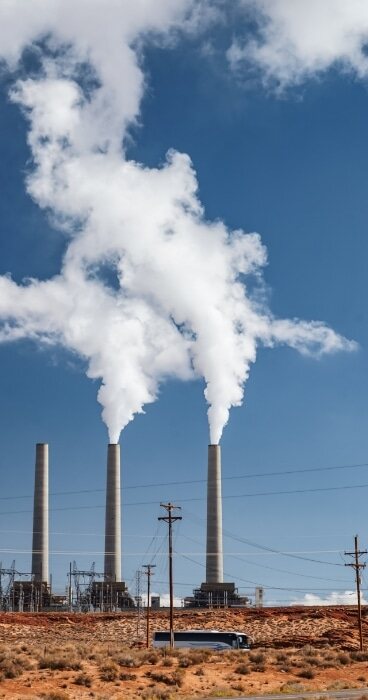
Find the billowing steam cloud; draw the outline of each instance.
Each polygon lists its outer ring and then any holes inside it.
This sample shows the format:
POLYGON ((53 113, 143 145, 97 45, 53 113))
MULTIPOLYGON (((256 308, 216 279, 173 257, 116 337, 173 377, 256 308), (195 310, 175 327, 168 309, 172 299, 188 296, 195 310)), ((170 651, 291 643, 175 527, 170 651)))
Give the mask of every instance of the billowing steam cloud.
POLYGON ((25 112, 29 121, 29 140, 34 166, 27 180, 28 192, 41 207, 51 211, 70 237, 60 274, 48 281, 28 280, 19 286, 8 276, 0 277, 0 342, 29 338, 45 344, 59 343, 85 359, 88 376, 102 381, 98 396, 112 443, 117 441, 121 430, 144 405, 155 400, 160 382, 166 377, 204 377, 208 404, 211 442, 218 443, 231 407, 242 403, 244 386, 258 344, 284 343, 304 353, 318 354, 353 349, 355 345, 321 323, 274 319, 268 309, 248 292, 247 277, 259 277, 267 255, 258 235, 228 230, 222 222, 208 222, 197 196, 197 180, 189 156, 172 151, 164 164, 153 170, 124 157, 124 137, 137 116, 145 79, 139 66, 139 44, 148 33, 166 37, 180 25, 186 31, 195 31, 199 12, 204 22, 204 5, 183 0, 67 0, 2 0, 0 7, 0 48, 8 70, 15 70, 25 46, 33 44, 40 67, 38 73, 15 81, 10 96, 25 112))

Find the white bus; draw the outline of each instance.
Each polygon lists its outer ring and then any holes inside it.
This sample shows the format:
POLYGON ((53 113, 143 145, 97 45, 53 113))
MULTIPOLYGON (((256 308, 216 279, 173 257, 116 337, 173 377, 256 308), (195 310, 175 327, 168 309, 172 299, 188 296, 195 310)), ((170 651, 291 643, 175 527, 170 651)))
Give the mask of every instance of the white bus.
MULTIPOLYGON (((228 632, 215 630, 187 630, 183 631, 174 631, 174 643, 176 648, 184 647, 189 648, 209 648, 218 651, 233 649, 237 649, 246 651, 250 649, 250 637, 244 633, 232 631, 228 632)), ((170 645, 170 631, 156 631, 153 635, 153 647, 165 647, 170 645)))

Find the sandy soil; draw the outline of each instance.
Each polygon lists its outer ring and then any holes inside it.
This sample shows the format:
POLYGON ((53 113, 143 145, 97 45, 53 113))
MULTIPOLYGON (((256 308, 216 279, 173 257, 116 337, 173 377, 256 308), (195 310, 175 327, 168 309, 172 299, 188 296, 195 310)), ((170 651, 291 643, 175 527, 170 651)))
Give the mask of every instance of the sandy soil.
MULTIPOLYGON (((253 652, 231 652, 224 654, 189 654, 185 649, 166 656, 156 650, 138 649, 145 639, 145 621, 143 616, 138 627, 136 613, 110 614, 58 614, 0 613, 0 698, 59 700, 86 698, 125 700, 136 698, 163 700, 173 698, 237 696, 242 694, 301 691, 348 687, 368 688, 368 653, 362 657, 354 653, 358 648, 357 618, 356 609, 342 607, 282 608, 198 611, 175 611, 175 626, 179 629, 201 628, 232 629, 247 632, 254 640, 253 652)), ((168 612, 163 610, 152 612, 151 629, 166 629, 168 625, 168 612)), ((364 610, 363 629, 368 644, 368 611, 364 610)))

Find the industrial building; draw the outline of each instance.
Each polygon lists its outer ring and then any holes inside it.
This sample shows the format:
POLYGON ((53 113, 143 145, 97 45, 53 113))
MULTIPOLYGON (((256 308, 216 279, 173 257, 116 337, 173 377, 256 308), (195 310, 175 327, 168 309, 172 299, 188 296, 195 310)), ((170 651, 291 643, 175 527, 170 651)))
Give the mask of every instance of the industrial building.
MULTIPOLYGON (((79 570, 75 561, 69 568, 67 596, 52 596, 49 571, 49 446, 45 443, 37 443, 36 448, 31 571, 25 573, 16 570, 15 561, 9 569, 0 567, 0 610, 37 611, 59 608, 65 605, 69 610, 88 611, 115 611, 135 607, 135 602, 122 578, 121 529, 121 464, 119 444, 109 444, 107 449, 104 572, 96 572, 94 563, 89 571, 79 570)), ((207 503, 206 564, 206 579, 184 602, 185 607, 215 607, 244 606, 249 604, 249 598, 239 595, 235 583, 224 581, 223 562, 221 464, 221 449, 219 445, 208 445, 207 503)))

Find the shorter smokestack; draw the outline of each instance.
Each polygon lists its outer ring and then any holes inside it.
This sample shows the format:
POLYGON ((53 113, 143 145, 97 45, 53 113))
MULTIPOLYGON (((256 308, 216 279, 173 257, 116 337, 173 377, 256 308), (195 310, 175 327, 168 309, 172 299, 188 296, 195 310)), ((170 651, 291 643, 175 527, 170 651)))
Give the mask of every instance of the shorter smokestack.
POLYGON ((221 480, 221 449, 219 445, 209 445, 208 450, 208 470, 207 493, 207 538, 206 561, 206 583, 223 583, 223 554, 222 531, 222 503, 221 480))
POLYGON ((49 479, 49 455, 48 444, 42 443, 37 443, 36 448, 35 481, 34 496, 33 529, 32 562, 32 573, 36 581, 48 584, 49 576, 49 512, 48 495, 49 487, 48 483, 49 479))
POLYGON ((105 550, 104 573, 106 581, 112 581, 121 582, 121 502, 120 479, 120 444, 108 444, 107 471, 106 504, 105 529, 105 550))

